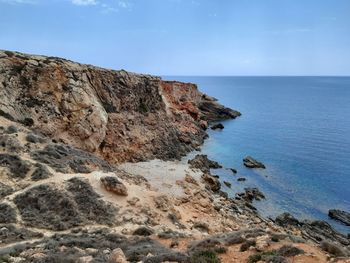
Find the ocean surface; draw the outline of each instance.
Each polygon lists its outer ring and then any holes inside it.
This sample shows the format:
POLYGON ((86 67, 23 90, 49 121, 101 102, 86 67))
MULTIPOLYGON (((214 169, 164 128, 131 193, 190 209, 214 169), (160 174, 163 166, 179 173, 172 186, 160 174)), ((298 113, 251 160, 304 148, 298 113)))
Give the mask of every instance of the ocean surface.
POLYGON ((223 190, 227 191, 231 196, 247 187, 257 187, 266 195, 266 200, 254 203, 262 215, 274 218, 283 212, 289 212, 300 219, 318 219, 325 220, 338 230, 344 233, 350 233, 350 228, 328 218, 328 210, 334 208, 350 211, 350 77, 175 77, 162 77, 165 79, 196 83, 201 91, 215 97, 224 105, 240 111, 242 116, 234 120, 223 121, 225 128, 221 131, 215 131, 209 130, 209 137, 200 151, 228 168, 232 167, 238 170, 238 174, 234 175, 226 169, 213 170, 221 179, 232 183, 231 189, 223 185, 223 190), (266 164, 267 170, 248 169, 244 167, 242 160, 247 154, 266 164), (246 182, 237 182, 238 177, 246 178, 246 182))

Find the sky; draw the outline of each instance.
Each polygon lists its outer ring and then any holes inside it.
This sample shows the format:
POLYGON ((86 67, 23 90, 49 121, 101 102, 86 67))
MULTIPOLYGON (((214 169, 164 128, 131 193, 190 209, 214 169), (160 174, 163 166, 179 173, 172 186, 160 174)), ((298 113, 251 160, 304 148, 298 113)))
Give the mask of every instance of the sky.
POLYGON ((0 49, 62 57, 76 61, 108 68, 159 75, 291 75, 350 75, 350 0, 0 0, 0 49))

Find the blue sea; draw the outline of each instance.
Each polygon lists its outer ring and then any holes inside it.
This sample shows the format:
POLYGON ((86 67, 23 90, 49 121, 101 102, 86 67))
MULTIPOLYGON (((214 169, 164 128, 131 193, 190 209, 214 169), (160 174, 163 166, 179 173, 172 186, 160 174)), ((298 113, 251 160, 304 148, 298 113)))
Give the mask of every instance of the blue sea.
POLYGON ((224 105, 240 111, 242 116, 234 120, 223 121, 225 128, 221 131, 215 131, 209 130, 209 137, 200 151, 228 168, 232 167, 238 170, 237 176, 225 169, 213 170, 214 174, 220 175, 221 180, 232 182, 232 189, 223 185, 223 190, 227 191, 231 196, 247 187, 257 187, 266 195, 266 200, 254 203, 262 215, 273 218, 284 212, 289 212, 300 219, 318 219, 325 220, 338 230, 344 233, 350 233, 350 228, 328 218, 328 210, 333 208, 345 210, 350 212, 350 77, 165 77, 165 79, 196 83, 201 91, 215 97, 224 105), (267 170, 248 169, 244 167, 242 160, 247 154, 266 164, 267 170), (246 177, 246 182, 237 182, 238 177, 246 177))

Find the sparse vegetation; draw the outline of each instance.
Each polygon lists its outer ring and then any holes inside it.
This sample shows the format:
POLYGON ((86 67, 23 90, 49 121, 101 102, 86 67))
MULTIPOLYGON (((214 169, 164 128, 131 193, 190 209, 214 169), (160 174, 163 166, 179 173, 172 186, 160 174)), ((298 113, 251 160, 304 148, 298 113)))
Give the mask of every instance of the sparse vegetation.
POLYGON ((149 112, 149 108, 148 107, 144 102, 144 101, 140 99, 139 110, 140 112, 145 114, 145 113, 149 112))
POLYGON ((204 251, 199 251, 195 253, 190 257, 189 262, 190 263, 219 263, 221 262, 217 255, 217 253, 212 250, 202 250, 204 251))
POLYGON ((277 251, 278 255, 288 257, 297 256, 295 255, 303 254, 304 252, 303 250, 293 246, 289 246, 285 245, 286 246, 283 246, 277 251))
MULTIPOLYGON (((13 57, 14 56, 14 52, 8 51, 4 51, 5 54, 9 57, 13 57)), ((0 260, 0 262, 1 262, 1 261, 0 260)))
POLYGON ((325 251, 335 256, 340 257, 348 256, 346 252, 338 245, 337 244, 325 241, 324 240, 321 244, 321 248, 325 251))
POLYGON ((272 256, 276 256, 277 254, 276 250, 272 250, 270 251, 266 251, 257 253, 250 256, 249 255, 248 262, 249 263, 255 263, 261 260, 263 260, 267 259, 267 258, 272 256))
POLYGON ((246 241, 241 245, 240 250, 242 252, 246 251, 250 248, 248 247, 254 246, 256 245, 256 241, 254 240, 248 240, 246 241))

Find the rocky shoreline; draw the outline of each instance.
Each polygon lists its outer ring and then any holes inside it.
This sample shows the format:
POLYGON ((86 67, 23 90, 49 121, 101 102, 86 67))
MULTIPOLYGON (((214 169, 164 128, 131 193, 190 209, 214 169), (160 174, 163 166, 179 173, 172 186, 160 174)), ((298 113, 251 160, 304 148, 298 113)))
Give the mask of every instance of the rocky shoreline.
POLYGON ((248 188, 234 198, 230 198, 222 191, 220 181, 211 174, 211 169, 221 168, 220 164, 202 155, 198 155, 187 163, 179 161, 182 156, 200 146, 207 135, 205 131, 211 122, 240 116, 239 112, 224 107, 213 98, 199 92, 195 84, 164 81, 156 77, 120 71, 107 70, 58 58, 28 55, 9 51, 0 51, 0 258, 0 262, 106 262, 115 263, 138 262, 269 262, 348 262, 350 238, 336 232, 326 223, 321 221, 300 221, 287 214, 282 215, 275 220, 265 219, 256 212, 253 201, 265 198, 258 188, 248 188))

